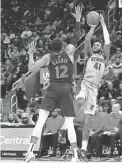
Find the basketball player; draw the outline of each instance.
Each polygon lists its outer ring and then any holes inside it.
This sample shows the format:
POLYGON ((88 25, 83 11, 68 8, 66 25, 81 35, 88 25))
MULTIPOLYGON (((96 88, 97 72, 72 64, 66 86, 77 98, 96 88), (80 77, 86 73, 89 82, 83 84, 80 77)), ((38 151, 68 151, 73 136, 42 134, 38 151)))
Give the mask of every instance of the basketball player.
POLYGON ((82 11, 80 6, 75 7, 75 15, 76 21, 75 34, 73 40, 74 43, 67 46, 65 52, 62 48, 62 41, 58 38, 54 39, 51 44, 52 49, 52 53, 44 55, 42 58, 35 62, 34 63, 33 56, 35 49, 36 44, 32 43, 30 44, 28 53, 29 55, 29 69, 30 71, 34 71, 40 68, 40 67, 47 66, 50 73, 50 85, 47 89, 47 92, 41 104, 39 113, 39 117, 36 125, 34 129, 31 137, 30 144, 28 151, 26 155, 25 162, 30 162, 34 157, 33 150, 38 138, 40 138, 42 134, 42 130, 45 123, 50 113, 51 112, 55 109, 57 104, 60 104, 60 108, 61 108, 65 118, 65 121, 66 127, 68 131, 68 138, 72 147, 74 155, 73 160, 72 158, 73 163, 77 163, 78 161, 78 153, 76 140, 76 136, 74 128, 73 119, 75 115, 74 111, 73 100, 72 85, 73 79, 73 75, 74 53, 76 44, 78 41, 78 37, 80 30, 80 25, 81 13, 82 11))
POLYGON ((85 119, 83 132, 82 151, 81 149, 82 156, 84 153, 84 157, 86 157, 86 153, 89 135, 90 130, 90 126, 92 118, 93 114, 94 115, 96 107, 96 99, 97 101, 98 88, 101 80, 104 74, 105 68, 105 63, 108 59, 110 51, 110 40, 108 31, 105 24, 104 19, 102 14, 100 14, 100 22, 102 26, 104 38, 104 46, 102 49, 102 45, 100 41, 96 41, 94 42, 92 48, 91 45, 91 40, 96 26, 91 26, 91 28, 85 38, 84 50, 86 62, 85 71, 83 80, 81 84, 81 89, 78 95, 76 95, 76 99, 74 103, 76 109, 80 109, 82 106, 84 109, 85 119))

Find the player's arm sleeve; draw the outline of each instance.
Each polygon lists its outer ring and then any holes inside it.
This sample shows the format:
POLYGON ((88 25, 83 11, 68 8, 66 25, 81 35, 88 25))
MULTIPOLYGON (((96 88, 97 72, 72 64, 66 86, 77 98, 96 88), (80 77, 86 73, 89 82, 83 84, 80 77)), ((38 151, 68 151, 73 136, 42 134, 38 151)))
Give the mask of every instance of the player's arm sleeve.
POLYGON ((105 60, 109 59, 110 51, 110 38, 109 33, 107 29, 106 24, 103 24, 102 27, 103 29, 104 41, 105 42, 104 45, 103 49, 104 57, 107 59, 105 60))
POLYGON ((41 67, 48 65, 50 60, 50 54, 47 54, 45 55, 40 59, 35 62, 34 63, 33 55, 29 55, 29 59, 28 70, 32 72, 37 70, 41 67))
POLYGON ((95 26, 91 27, 91 28, 89 32, 88 32, 85 38, 84 47, 84 52, 85 56, 88 56, 88 58, 91 54, 91 41, 95 28, 95 26))

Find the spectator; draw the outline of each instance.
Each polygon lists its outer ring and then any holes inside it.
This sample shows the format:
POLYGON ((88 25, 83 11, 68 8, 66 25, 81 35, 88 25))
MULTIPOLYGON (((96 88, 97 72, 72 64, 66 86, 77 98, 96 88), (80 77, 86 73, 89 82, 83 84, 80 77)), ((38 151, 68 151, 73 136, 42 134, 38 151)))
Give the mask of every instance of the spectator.
POLYGON ((111 99, 110 101, 111 107, 118 102, 117 101, 116 99, 115 99, 111 99))
POLYGON ((112 66, 114 75, 117 76, 119 76, 120 73, 122 73, 122 64, 120 59, 118 58, 116 58, 115 62, 112 66))
POLYGON ((109 81, 114 80, 115 73, 114 75, 113 70, 113 68, 111 64, 109 64, 106 69, 105 71, 104 78, 107 82, 107 79, 109 81))
POLYGON ((119 88, 116 92, 117 101, 118 100, 122 100, 122 83, 120 83, 119 88))
POLYGON ((18 63, 19 62, 20 54, 17 47, 14 47, 13 51, 9 51, 12 49, 9 49, 8 54, 11 61, 11 63, 16 64, 16 61, 18 63))
POLYGON ((102 104, 103 108, 103 112, 107 114, 111 112, 111 109, 109 103, 107 101, 105 104, 105 102, 102 104))
POLYGON ((19 108, 25 111, 27 104, 27 99, 26 95, 25 91, 26 93, 25 80, 25 75, 23 74, 21 78, 21 81, 17 83, 16 94, 18 101, 19 108))
POLYGON ((108 131, 107 135, 110 135, 110 141, 111 151, 111 155, 113 158, 113 154, 115 147, 115 140, 119 138, 119 133, 118 135, 119 131, 119 122, 122 118, 122 114, 120 114, 120 105, 118 104, 114 104, 112 108, 112 113, 108 114, 108 116, 106 116, 105 131, 108 131))
POLYGON ((54 155, 53 153, 54 157, 56 154, 56 150, 57 144, 56 146, 58 138, 58 133, 57 135, 58 130, 60 130, 64 123, 64 118, 63 117, 58 115, 57 109, 55 109, 52 113, 50 118, 48 118, 46 124, 45 133, 53 133, 53 145, 54 155))
POLYGON ((17 122, 20 122, 21 120, 21 114, 25 111, 18 109, 17 108, 16 113, 17 122))
POLYGON ((108 87, 109 99, 112 99, 116 97, 116 91, 113 87, 113 86, 112 82, 108 82, 108 87))
POLYGON ((117 47, 116 50, 116 54, 113 55, 111 59, 113 63, 117 60, 115 59, 119 59, 121 63, 122 59, 122 54, 121 49, 117 47))
POLYGON ((101 108, 102 107, 98 106, 97 107, 95 114, 92 119, 91 129, 90 133, 91 139, 88 144, 88 152, 92 154, 90 155, 93 155, 93 149, 95 148, 96 157, 101 157, 102 151, 102 136, 104 131, 104 127, 105 123, 104 124, 105 120, 104 122, 105 116, 106 115, 101 112, 101 108))
POLYGON ((39 18, 41 17, 37 17, 36 22, 35 20, 35 25, 38 26, 40 26, 42 23, 41 19, 39 18))
POLYGON ((39 38, 40 37, 36 34, 38 33, 34 31, 33 33, 32 31, 32 35, 31 40, 35 42, 37 42, 39 38))
POLYGON ((1 77, 1 98, 5 98, 6 92, 6 88, 5 79, 4 78, 2 79, 1 77))
POLYGON ((11 112, 8 116, 8 122, 11 123, 17 123, 17 121, 15 113, 11 112))
POLYGON ((119 89, 120 82, 121 82, 118 76, 115 76, 114 79, 115 80, 111 83, 113 83, 113 87, 116 89, 119 89))
POLYGON ((29 27, 26 26, 25 29, 26 30, 22 32, 21 37, 21 38, 25 38, 25 36, 31 37, 32 36, 32 32, 30 31, 29 27))
POLYGON ((29 114, 24 112, 23 114, 22 112, 21 119, 21 123, 20 121, 19 125, 35 125, 35 123, 30 119, 29 114))
POLYGON ((104 79, 102 79, 100 84, 101 84, 99 88, 98 95, 98 99, 107 100, 109 99, 108 87, 107 84, 104 79))

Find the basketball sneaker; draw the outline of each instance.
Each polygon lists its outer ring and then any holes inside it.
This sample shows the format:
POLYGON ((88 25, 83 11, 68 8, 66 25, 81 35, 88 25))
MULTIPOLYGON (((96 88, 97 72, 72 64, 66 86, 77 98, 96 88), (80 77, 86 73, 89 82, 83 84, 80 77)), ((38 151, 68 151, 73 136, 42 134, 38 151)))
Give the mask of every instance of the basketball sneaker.
POLYGON ((73 156, 71 160, 71 163, 79 163, 80 162, 79 158, 78 149, 73 149, 73 156))
POLYGON ((79 156, 80 160, 84 161, 82 162, 87 162, 88 163, 87 152, 87 151, 80 149, 79 150, 79 156))
POLYGON ((24 162, 28 163, 36 158, 35 157, 35 156, 33 152, 28 152, 30 153, 27 153, 25 158, 24 161, 24 162))

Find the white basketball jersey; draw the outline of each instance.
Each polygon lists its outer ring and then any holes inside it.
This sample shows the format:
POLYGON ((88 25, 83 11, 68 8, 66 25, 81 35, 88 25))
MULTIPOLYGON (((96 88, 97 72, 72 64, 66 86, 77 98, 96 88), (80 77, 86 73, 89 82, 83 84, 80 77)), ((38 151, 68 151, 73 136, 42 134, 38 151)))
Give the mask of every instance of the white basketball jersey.
POLYGON ((87 61, 85 70, 84 79, 85 80, 86 80, 91 83, 96 84, 94 85, 98 86, 104 74, 105 68, 105 61, 103 56, 101 55, 96 54, 92 54, 92 55, 87 61))

